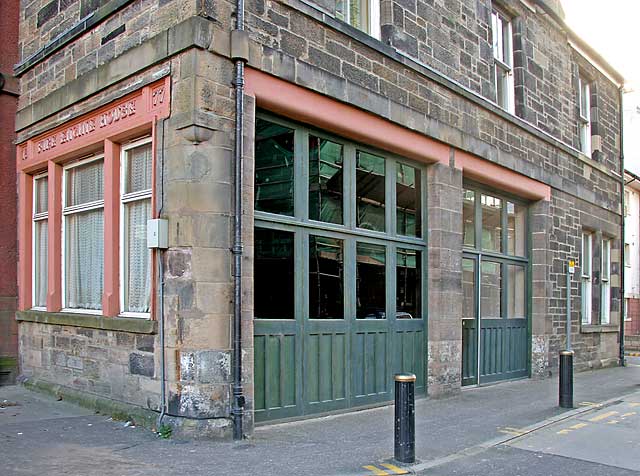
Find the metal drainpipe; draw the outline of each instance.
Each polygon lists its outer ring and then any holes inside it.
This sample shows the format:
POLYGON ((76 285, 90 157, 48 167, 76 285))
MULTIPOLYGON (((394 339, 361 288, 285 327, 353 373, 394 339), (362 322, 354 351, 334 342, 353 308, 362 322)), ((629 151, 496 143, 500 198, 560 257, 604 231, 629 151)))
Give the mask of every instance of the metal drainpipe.
POLYGON ((244 69, 245 63, 248 59, 248 40, 244 27, 244 0, 236 0, 236 30, 231 32, 231 57, 235 64, 235 77, 233 81, 235 92, 235 120, 234 175, 235 179, 234 186, 235 205, 234 210, 234 240, 232 249, 233 259, 234 312, 233 319, 233 350, 232 354, 233 368, 233 378, 232 391, 233 395, 231 412, 233 420, 233 440, 239 440, 243 439, 243 418, 245 402, 242 383, 242 329, 241 325, 242 297, 242 256, 243 252, 242 229, 242 218, 243 208, 242 204, 243 170, 242 156, 243 152, 244 92, 244 69))
POLYGON ((620 292, 622 313, 620 313, 619 348, 619 358, 620 366, 625 366, 625 351, 624 347, 625 327, 624 313, 625 297, 624 285, 625 281, 624 277, 625 273, 625 254, 624 250, 625 238, 625 216, 626 218, 624 199, 625 180, 624 153, 623 149, 624 145, 623 133, 624 129, 623 123, 624 119, 623 99, 624 91, 624 85, 619 87, 620 103, 620 157, 621 179, 621 209, 622 213, 621 218, 621 240, 620 263, 620 292))

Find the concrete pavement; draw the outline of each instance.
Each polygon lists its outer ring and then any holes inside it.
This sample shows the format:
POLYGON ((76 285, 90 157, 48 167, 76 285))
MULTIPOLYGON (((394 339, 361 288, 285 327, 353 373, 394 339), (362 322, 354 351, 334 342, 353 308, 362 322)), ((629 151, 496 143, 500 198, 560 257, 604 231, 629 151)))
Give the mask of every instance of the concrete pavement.
MULTIPOLYGON (((285 474, 308 475, 365 475, 378 471, 394 474, 386 465, 393 453, 393 408, 387 407, 285 424, 258 427, 252 439, 240 443, 226 442, 162 440, 147 430, 134 427, 45 396, 32 393, 20 387, 0 388, 0 408, 4 400, 14 405, 0 409, 0 472, 1 476, 28 475, 182 475, 276 475, 285 474)), ((477 471, 459 474, 489 474, 491 466, 505 459, 530 467, 529 458, 550 463, 567 457, 511 446, 493 446, 486 443, 519 436, 513 432, 551 419, 564 419, 568 414, 557 407, 557 379, 523 380, 487 387, 466 390, 456 397, 439 400, 422 399, 416 402, 416 454, 428 475, 451 474, 450 469, 477 471), (486 472, 477 472, 483 459, 487 460, 486 472)), ((631 366, 576 374, 575 402, 584 404, 578 411, 592 411, 588 405, 635 393, 640 390, 640 363, 630 362, 631 366)))

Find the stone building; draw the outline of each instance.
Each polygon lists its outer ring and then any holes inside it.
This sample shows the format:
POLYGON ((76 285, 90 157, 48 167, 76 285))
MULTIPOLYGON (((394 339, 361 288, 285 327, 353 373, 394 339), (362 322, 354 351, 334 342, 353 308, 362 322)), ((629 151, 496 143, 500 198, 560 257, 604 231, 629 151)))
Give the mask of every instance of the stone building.
MULTIPOLYGON (((625 173, 624 209, 625 213, 624 270, 624 300, 623 314, 625 322, 625 329, 624 333, 625 349, 635 351, 640 349, 640 182, 637 175, 626 168, 625 173)), ((624 124, 628 124, 626 117, 624 124)), ((628 129, 624 129, 627 135, 628 129)))
POLYGON ((18 328, 15 318, 17 303, 16 271, 17 267, 17 200, 15 184, 16 180, 14 136, 14 122, 18 93, 18 82, 13 74, 13 66, 18 59, 18 31, 19 1, 9 0, 0 4, 0 37, 4 39, 0 45, 0 204, 0 265, 0 338, 0 385, 14 382, 17 375, 18 365, 18 328))
POLYGON ((238 16, 237 3, 220 0, 33 0, 22 3, 20 26, 20 102, 16 121, 19 194, 19 320, 21 371, 26 382, 104 408, 121 408, 162 418, 180 431, 217 436, 251 432, 255 423, 383 404, 392 399, 392 375, 399 371, 416 373, 418 395, 451 394, 466 386, 553 373, 565 341, 566 262, 579 260, 571 286, 575 359, 578 369, 617 364, 619 355, 621 198, 620 75, 564 25, 559 2, 538 0, 317 0, 248 0, 238 16))

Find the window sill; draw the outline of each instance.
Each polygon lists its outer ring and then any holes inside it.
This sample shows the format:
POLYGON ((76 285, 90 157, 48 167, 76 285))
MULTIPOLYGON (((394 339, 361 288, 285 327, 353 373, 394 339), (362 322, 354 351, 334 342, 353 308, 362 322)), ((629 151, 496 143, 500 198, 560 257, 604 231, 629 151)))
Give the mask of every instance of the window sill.
POLYGON ((22 322, 30 322, 43 324, 69 326, 88 328, 112 331, 118 331, 142 334, 155 334, 157 331, 157 322, 149 319, 115 317, 107 317, 91 314, 87 314, 63 312, 51 312, 32 310, 18 311, 16 314, 16 320, 22 322))
POLYGON ((604 325, 596 324, 582 324, 580 330, 581 333, 615 333, 619 332, 619 326, 616 324, 602 324, 604 325))

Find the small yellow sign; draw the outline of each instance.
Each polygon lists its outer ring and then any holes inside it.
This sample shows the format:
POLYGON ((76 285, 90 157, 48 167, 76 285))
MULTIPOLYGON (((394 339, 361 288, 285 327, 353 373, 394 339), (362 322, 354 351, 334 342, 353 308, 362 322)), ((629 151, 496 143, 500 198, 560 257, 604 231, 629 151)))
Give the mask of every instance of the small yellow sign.
POLYGON ((575 260, 569 260, 568 264, 568 268, 569 274, 574 274, 575 270, 575 260))

